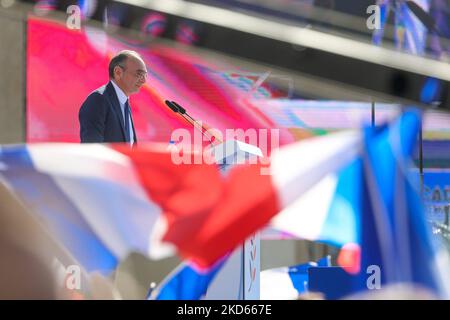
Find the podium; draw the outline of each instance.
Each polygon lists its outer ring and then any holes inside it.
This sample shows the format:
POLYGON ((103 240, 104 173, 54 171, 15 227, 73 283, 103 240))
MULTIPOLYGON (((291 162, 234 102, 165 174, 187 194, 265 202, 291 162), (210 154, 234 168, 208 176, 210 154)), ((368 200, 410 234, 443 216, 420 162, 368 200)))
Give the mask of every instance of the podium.
MULTIPOLYGON (((208 288, 204 300, 259 300, 260 296, 260 235, 257 233, 250 237, 230 255, 222 268, 218 273, 208 288)), ((262 152, 258 147, 236 140, 228 140, 217 145, 212 148, 212 154, 222 173, 225 174, 233 165, 238 164, 248 163, 257 158, 263 156, 262 152)))

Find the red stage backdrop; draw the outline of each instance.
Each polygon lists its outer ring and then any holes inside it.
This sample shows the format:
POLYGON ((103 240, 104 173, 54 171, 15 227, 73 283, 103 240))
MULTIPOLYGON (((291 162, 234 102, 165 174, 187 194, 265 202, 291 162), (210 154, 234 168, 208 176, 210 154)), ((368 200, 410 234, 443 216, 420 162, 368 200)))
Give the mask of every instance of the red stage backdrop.
MULTIPOLYGON (((177 128, 193 129, 182 118, 174 114, 164 103, 165 99, 174 100, 187 108, 192 116, 225 133, 225 129, 274 128, 276 124, 263 114, 256 105, 260 99, 275 97, 280 94, 277 90, 264 86, 253 92, 249 89, 257 79, 239 74, 234 66, 212 65, 191 54, 187 54, 167 46, 155 45, 145 47, 134 44, 125 39, 113 38, 100 29, 86 28, 80 31, 68 29, 63 23, 30 16, 28 21, 27 44, 27 142, 79 142, 78 110, 88 94, 108 81, 108 64, 112 56, 117 52, 124 49, 136 50, 142 55, 149 72, 148 80, 139 93, 130 98, 138 137, 141 142, 146 141, 168 142, 172 131, 177 128)), ((282 129, 280 145, 294 140, 287 129, 282 129)))

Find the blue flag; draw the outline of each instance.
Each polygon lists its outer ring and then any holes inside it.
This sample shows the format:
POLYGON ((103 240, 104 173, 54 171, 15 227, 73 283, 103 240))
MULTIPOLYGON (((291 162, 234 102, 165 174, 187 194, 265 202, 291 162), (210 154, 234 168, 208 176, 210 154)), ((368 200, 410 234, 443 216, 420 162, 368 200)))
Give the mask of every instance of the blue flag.
POLYGON ((390 284, 406 283, 416 285, 426 289, 442 298, 448 298, 448 281, 442 278, 449 272, 441 269, 447 257, 446 252, 438 249, 433 241, 430 227, 425 220, 425 213, 419 197, 419 178, 410 175, 411 157, 416 144, 420 125, 420 116, 418 112, 408 111, 402 114, 398 120, 391 124, 376 128, 365 128, 363 160, 364 180, 361 192, 362 201, 360 238, 361 256, 360 271, 354 282, 354 291, 372 289, 390 284))

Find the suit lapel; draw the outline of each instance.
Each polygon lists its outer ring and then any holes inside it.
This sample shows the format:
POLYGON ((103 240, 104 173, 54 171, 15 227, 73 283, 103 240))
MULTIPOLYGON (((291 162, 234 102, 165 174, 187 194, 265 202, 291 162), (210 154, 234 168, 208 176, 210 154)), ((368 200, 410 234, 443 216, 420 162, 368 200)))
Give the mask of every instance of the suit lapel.
POLYGON ((113 107, 113 110, 116 115, 117 119, 118 118, 123 135, 125 141, 124 117, 123 117, 119 101, 117 95, 113 86, 111 82, 109 82, 106 87, 105 92, 109 97, 111 103, 113 107))

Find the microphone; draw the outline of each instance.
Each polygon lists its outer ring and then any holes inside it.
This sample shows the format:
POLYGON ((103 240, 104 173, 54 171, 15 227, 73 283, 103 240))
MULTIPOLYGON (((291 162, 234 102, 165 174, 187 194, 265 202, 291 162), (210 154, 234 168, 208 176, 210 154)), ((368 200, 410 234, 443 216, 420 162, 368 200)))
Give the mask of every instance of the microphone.
POLYGON ((213 141, 218 140, 220 144, 222 141, 212 134, 202 125, 196 120, 191 117, 182 106, 180 106, 177 102, 173 101, 171 101, 178 109, 180 114, 182 115, 186 115, 192 122, 194 125, 194 123, 201 128, 200 130, 204 136, 206 136, 211 143, 211 144, 215 145, 213 143, 213 141), (208 136, 205 135, 208 134, 208 136))
POLYGON ((172 101, 166 100, 165 99, 165 104, 173 111, 176 113, 180 112, 179 111, 178 107, 171 102, 172 101))
POLYGON ((205 129, 203 125, 202 125, 188 114, 184 108, 174 101, 172 101, 166 100, 165 102, 168 107, 174 112, 179 114, 188 122, 195 128, 201 132, 203 136, 205 136, 214 147, 213 137, 215 142, 216 139, 217 140, 221 142, 219 138, 218 140, 214 135, 212 135, 205 129))
MULTIPOLYGON (((185 115, 194 123, 198 124, 199 126, 201 125, 187 113, 186 114, 186 110, 177 103, 175 101, 171 101, 174 106, 178 109, 178 113, 182 114, 180 115, 185 115)), ((201 127, 202 131, 206 131, 202 125, 201 127)))
POLYGON ((171 101, 173 105, 177 107, 179 111, 180 114, 185 114, 190 117, 186 112, 186 110, 177 103, 175 101, 171 101))

